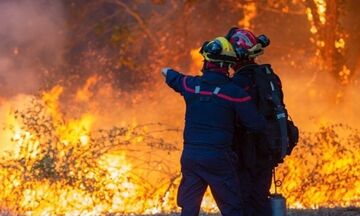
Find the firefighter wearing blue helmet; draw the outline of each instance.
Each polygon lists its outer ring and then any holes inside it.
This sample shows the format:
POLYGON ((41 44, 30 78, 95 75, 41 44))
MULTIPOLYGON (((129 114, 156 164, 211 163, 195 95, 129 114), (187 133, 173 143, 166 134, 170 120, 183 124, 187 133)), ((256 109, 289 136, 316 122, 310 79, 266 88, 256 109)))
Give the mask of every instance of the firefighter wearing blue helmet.
POLYGON ((200 51, 204 58, 203 72, 202 76, 188 76, 166 67, 161 71, 166 78, 166 82, 172 89, 181 94, 185 101, 186 105, 185 126, 183 135, 184 145, 181 160, 182 179, 178 191, 178 205, 182 208, 181 215, 186 216, 199 215, 201 201, 208 185, 223 216, 243 215, 243 210, 238 171, 238 157, 231 147, 236 122, 241 123, 248 131, 259 132, 265 128, 265 118, 257 112, 250 96, 241 88, 232 83, 228 71, 231 65, 235 63, 237 58, 232 46, 226 38, 219 37, 204 44, 200 51))

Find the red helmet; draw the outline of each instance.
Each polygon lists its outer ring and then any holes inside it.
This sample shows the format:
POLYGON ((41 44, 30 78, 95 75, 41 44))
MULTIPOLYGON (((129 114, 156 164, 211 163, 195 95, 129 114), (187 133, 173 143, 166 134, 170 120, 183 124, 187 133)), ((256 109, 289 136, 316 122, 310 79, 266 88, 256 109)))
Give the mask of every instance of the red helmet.
POLYGON ((261 35, 257 37, 251 32, 247 30, 238 28, 234 28, 230 29, 230 30, 226 37, 233 46, 238 58, 242 59, 247 58, 254 58, 262 54, 263 54, 263 48, 264 48, 269 45, 270 41, 265 35, 261 35))
POLYGON ((258 43, 257 40, 256 36, 251 32, 247 30, 243 29, 236 29, 231 36, 229 40, 232 45, 233 43, 233 46, 240 47, 245 49, 249 49, 251 48, 258 43))

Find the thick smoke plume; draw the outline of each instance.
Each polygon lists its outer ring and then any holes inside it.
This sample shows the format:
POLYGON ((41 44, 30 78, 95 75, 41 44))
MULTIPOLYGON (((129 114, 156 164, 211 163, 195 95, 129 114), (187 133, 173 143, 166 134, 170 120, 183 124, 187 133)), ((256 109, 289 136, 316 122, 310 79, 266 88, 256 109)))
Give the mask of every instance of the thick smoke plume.
POLYGON ((4 0, 0 2, 0 93, 0 97, 6 97, 21 93, 34 93, 41 87, 42 81, 40 77, 46 74, 48 69, 56 66, 61 62, 64 37, 64 20, 61 5, 56 1, 47 1, 43 0, 37 1, 31 1, 25 0, 17 1, 4 0))

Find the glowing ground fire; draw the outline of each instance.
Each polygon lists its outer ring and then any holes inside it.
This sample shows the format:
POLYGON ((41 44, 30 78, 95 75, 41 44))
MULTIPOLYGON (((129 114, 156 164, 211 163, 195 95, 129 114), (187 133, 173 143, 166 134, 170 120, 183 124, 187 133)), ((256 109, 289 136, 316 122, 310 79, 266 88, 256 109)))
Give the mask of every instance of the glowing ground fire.
MULTIPOLYGON (((175 205, 168 200, 173 198, 174 188, 169 183, 154 189, 133 170, 137 163, 131 163, 131 158, 127 157, 126 153, 140 148, 144 151, 147 147, 159 150, 176 151, 175 147, 151 136, 146 127, 133 124, 126 127, 113 127, 107 130, 92 131, 91 128, 96 118, 87 112, 77 119, 65 119, 59 109, 58 99, 63 91, 62 86, 55 86, 52 90, 43 93, 41 98, 32 97, 22 108, 11 113, 8 117, 8 128, 12 133, 10 143, 14 146, 13 150, 1 158, 0 181, 1 179, 0 209, 11 214, 48 215, 58 214, 69 215, 89 214, 94 215, 105 213, 156 213, 173 209, 175 205), (147 143, 144 147, 138 143, 147 143)), ((162 184, 167 183, 166 179, 162 184)))
MULTIPOLYGON (((160 181, 153 189, 148 182, 154 181, 140 173, 135 160, 128 155, 133 151, 143 152, 144 145, 139 149, 132 147, 143 144, 154 151, 180 152, 178 147, 167 143, 152 136, 148 128, 130 124, 123 127, 116 127, 106 130, 92 131, 92 125, 97 119, 89 113, 85 113, 76 119, 65 119, 59 108, 59 97, 63 91, 62 86, 55 86, 51 91, 42 93, 42 97, 32 97, 28 102, 8 116, 8 128, 12 133, 10 144, 15 145, 12 153, 2 157, 0 176, 0 205, 3 210, 15 214, 43 215, 54 214, 76 215, 114 213, 153 213, 177 211, 175 199, 176 195, 176 188, 179 183, 179 171, 177 166, 170 167, 173 171, 160 181)), ((358 173, 360 173, 360 135, 359 131, 344 125, 325 126, 315 133, 302 133, 300 145, 279 169, 279 177, 284 181, 280 191, 287 197, 289 207, 308 208, 323 206, 345 206, 352 205, 359 206, 360 192, 360 183, 358 173)), ((203 202, 203 210, 208 211, 217 211, 215 204, 208 193, 203 202)), ((153 170, 162 166, 161 162, 150 164, 153 170)))

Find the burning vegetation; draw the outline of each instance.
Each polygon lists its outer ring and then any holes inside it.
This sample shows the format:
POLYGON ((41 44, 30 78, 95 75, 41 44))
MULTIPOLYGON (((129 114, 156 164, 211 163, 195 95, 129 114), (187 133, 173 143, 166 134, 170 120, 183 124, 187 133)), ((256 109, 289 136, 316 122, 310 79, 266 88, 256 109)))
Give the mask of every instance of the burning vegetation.
MULTIPOLYGON (((173 136, 179 137, 180 130, 159 123, 146 125, 126 124, 105 129, 92 130, 96 116, 86 113, 78 118, 66 118, 59 108, 59 97, 64 89, 57 85, 51 91, 43 93, 40 97, 31 97, 23 107, 12 111, 8 116, 8 124, 2 131, 9 131, 12 135, 9 142, 15 149, 1 157, 0 188, 2 192, 0 197, 3 210, 15 214, 34 214, 38 215, 57 214, 75 215, 80 214, 135 213, 149 214, 163 212, 172 212, 177 210, 175 199, 180 176, 177 161, 171 157, 179 157, 181 145, 176 142, 168 142, 166 137, 173 136)), ((278 170, 282 183, 281 190, 286 197, 290 207, 301 208, 359 206, 359 165, 360 138, 359 131, 346 125, 338 124, 321 127, 318 131, 302 133, 300 142, 292 154, 278 170)), ((204 200, 203 209, 209 211, 217 211, 215 204, 208 195, 204 200)))
POLYGON ((56 214, 76 215, 81 214, 128 213, 155 213, 173 209, 174 191, 179 171, 171 169, 171 162, 165 163, 167 159, 160 159, 158 154, 165 152, 169 158, 174 151, 179 151, 177 146, 151 134, 156 133, 168 133, 179 131, 166 127, 161 124, 139 125, 133 124, 121 126, 114 126, 108 129, 90 130, 94 119, 93 115, 85 114, 77 119, 65 119, 58 109, 58 98, 63 90, 60 86, 56 86, 49 92, 43 94, 41 98, 32 97, 24 109, 12 112, 9 116, 17 121, 19 125, 9 124, 8 128, 13 134, 11 142, 15 148, 12 152, 2 157, 0 177, 1 181, 1 207, 15 214, 22 214, 26 213, 39 215, 56 214), (148 169, 145 176, 141 169, 148 169), (154 159, 149 158, 147 154, 151 155, 154 159), (155 171, 157 177, 152 176, 155 171))
MULTIPOLYGON (((4 1, 0 3, 0 17, 7 30, 0 30, 0 98, 1 122, 0 145, 0 214, 19 215, 71 215, 148 214, 176 212, 176 190, 180 180, 179 158, 181 150, 184 104, 165 88, 159 75, 161 67, 170 65, 197 75, 202 64, 197 52, 203 41, 225 33, 230 26, 239 25, 263 33, 268 33, 273 43, 260 62, 270 62, 282 78, 288 110, 301 129, 300 142, 291 155, 277 168, 278 176, 282 183, 280 190, 287 199, 290 208, 303 208, 360 206, 360 147, 358 79, 360 44, 358 40, 360 17, 356 13, 356 1, 326 0, 238 1, 152 1, 147 2, 66 0, 61 4, 43 0, 30 5, 27 1, 4 1), (210 16, 208 12, 215 10, 217 14, 210 16), (45 28, 48 37, 41 37, 45 28), (20 88, 18 82, 27 83, 20 88), (34 34, 26 34, 31 28, 34 34)), ((207 212, 216 212, 217 208, 208 191, 201 208, 207 212)))

